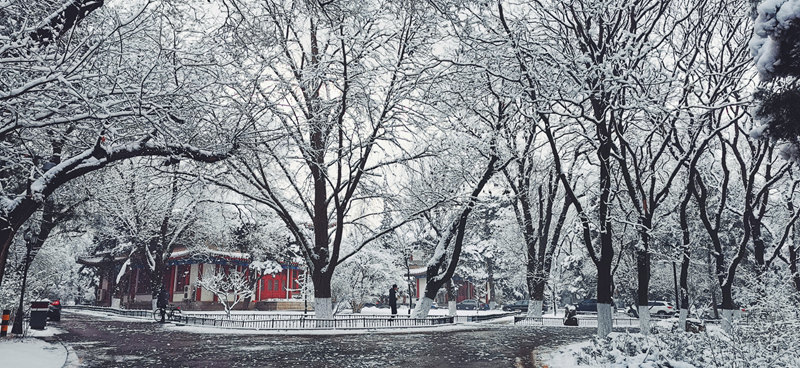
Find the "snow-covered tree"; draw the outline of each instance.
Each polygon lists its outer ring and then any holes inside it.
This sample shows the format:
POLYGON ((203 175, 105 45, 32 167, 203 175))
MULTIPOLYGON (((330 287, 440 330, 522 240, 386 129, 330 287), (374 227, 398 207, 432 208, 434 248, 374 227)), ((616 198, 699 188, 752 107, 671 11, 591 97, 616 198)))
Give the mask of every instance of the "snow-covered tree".
POLYGON ((229 18, 241 22, 241 26, 223 28, 226 32, 219 42, 225 46, 220 55, 237 66, 240 74, 236 80, 251 82, 237 87, 243 104, 248 104, 255 136, 242 145, 246 153, 228 164, 234 183, 221 184, 273 210, 288 229, 305 258, 314 282, 315 314, 323 318, 331 318, 331 281, 338 265, 404 221, 376 228, 385 207, 380 197, 392 187, 382 186, 385 177, 395 181, 391 168, 426 154, 424 145, 411 145, 404 142, 413 137, 417 110, 412 101, 424 95, 423 63, 429 60, 428 45, 436 25, 427 21, 426 4, 411 2, 319 2, 269 1, 265 2, 233 1, 229 18), (374 229, 373 234, 345 254, 342 247, 356 228, 374 229), (241 33, 247 33, 247 42, 239 42, 241 33))
POLYGON ((178 22, 164 23, 165 5, 144 1, 129 3, 124 6, 105 6, 103 1, 64 0, 25 4, 18 2, 4 3, 0 10, 0 61, 4 66, 0 72, 0 166, 2 186, 0 215, 0 284, 12 240, 20 228, 46 201, 57 189, 69 181, 117 162, 143 156, 181 157, 202 162, 216 162, 229 156, 238 123, 219 124, 235 115, 217 115, 225 103, 221 101, 212 109, 205 98, 220 90, 211 72, 216 64, 200 62, 206 55, 182 47, 183 30, 178 22))
POLYGON ((246 299, 251 298, 255 292, 247 276, 247 270, 239 270, 238 267, 221 267, 212 275, 203 275, 197 282, 198 286, 216 295, 219 302, 223 305, 227 318, 230 318, 230 312, 235 306, 246 299))

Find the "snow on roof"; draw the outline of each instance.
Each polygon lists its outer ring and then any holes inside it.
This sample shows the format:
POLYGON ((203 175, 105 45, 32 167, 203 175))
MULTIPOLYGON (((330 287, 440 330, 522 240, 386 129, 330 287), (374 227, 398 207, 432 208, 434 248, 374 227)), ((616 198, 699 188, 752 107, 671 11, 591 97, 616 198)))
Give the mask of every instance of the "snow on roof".
POLYGON ((202 256, 216 256, 228 258, 239 259, 243 259, 250 260, 250 255, 246 253, 230 251, 222 251, 211 249, 204 249, 200 250, 196 249, 191 250, 189 249, 181 249, 183 250, 173 251, 170 256, 170 259, 175 259, 184 257, 197 255, 202 256))
POLYGON ((124 261, 129 258, 125 256, 115 256, 112 258, 108 256, 82 256, 77 258, 77 263, 87 265, 94 266, 109 262, 109 261, 114 262, 120 262, 124 261))

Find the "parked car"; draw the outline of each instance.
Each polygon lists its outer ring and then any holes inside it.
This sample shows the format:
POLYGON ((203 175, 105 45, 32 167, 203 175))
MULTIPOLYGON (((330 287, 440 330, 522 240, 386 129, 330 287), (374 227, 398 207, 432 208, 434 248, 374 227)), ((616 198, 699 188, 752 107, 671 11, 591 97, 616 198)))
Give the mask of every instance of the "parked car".
POLYGON ((483 310, 488 310, 489 308, 488 304, 482 303, 478 304, 475 300, 471 299, 469 299, 461 302, 457 304, 457 309, 462 310, 474 310, 478 309, 483 310))
MULTIPOLYGON (((598 304, 596 299, 586 299, 576 304, 574 304, 576 311, 581 312, 588 312, 597 313, 597 304, 598 304)), ((614 301, 611 302, 612 308, 614 307, 614 301)))
POLYGON ((527 312, 528 310, 528 301, 526 300, 518 300, 511 303, 503 305, 502 310, 507 311, 527 312))
POLYGON ((648 309, 651 315, 663 316, 672 315, 676 314, 676 310, 672 304, 668 302, 664 301, 648 301, 648 309))
POLYGON ((55 299, 50 302, 50 303, 48 307, 48 320, 55 321, 60 321, 61 315, 61 309, 62 307, 59 299, 55 299))

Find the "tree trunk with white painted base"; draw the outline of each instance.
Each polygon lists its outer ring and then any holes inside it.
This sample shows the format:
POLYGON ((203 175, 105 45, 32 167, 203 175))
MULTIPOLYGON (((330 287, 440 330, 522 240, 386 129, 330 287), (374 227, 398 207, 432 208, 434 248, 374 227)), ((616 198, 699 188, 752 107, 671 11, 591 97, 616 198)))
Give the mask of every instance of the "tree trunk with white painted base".
POLYGON ((527 317, 539 318, 542 317, 543 301, 541 300, 534 300, 532 299, 528 301, 528 306, 527 317))
POLYGON ((686 330, 686 322, 688 315, 688 310, 689 309, 684 308, 680 309, 679 318, 679 325, 681 329, 686 330))
POLYGON ((427 318, 432 305, 434 300, 426 296, 419 301, 414 310, 412 314, 412 318, 427 318))
POLYGON ((332 298, 327 298, 315 297, 314 302, 315 302, 314 306, 315 318, 322 319, 329 319, 333 318, 332 303, 332 298))
POLYGON ((331 298, 326 298, 314 297, 314 305, 315 319, 323 319, 318 321, 317 322, 317 327, 333 328, 333 322, 329 320, 333 319, 332 301, 331 298))
POLYGON ((722 309, 722 320, 721 322, 723 331, 729 334, 733 331, 733 324, 735 316, 735 310, 729 309, 722 309))
POLYGON ((598 316, 597 314, 598 328, 597 333, 599 337, 607 337, 611 332, 613 324, 613 309, 611 304, 602 303, 598 303, 597 306, 598 316))
POLYGON ((637 309, 639 317, 638 316, 639 323, 640 333, 644 335, 648 335, 650 331, 650 312, 648 306, 639 305, 637 309))
POLYGON ((455 300, 449 300, 448 303, 449 316, 456 316, 457 314, 457 304, 455 300))
POLYGON ((112 298, 111 301, 111 308, 115 308, 119 309, 121 305, 121 299, 119 298, 112 298))

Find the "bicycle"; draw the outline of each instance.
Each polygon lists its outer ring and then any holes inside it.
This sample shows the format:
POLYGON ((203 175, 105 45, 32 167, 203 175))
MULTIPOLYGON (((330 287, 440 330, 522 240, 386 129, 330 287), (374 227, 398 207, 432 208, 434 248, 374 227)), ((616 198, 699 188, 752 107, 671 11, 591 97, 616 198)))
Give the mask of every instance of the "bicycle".
POLYGON ((158 308, 152 312, 153 319, 157 322, 161 322, 161 311, 164 310, 165 314, 165 321, 170 321, 181 322, 181 311, 180 307, 169 304, 166 308, 158 308))

